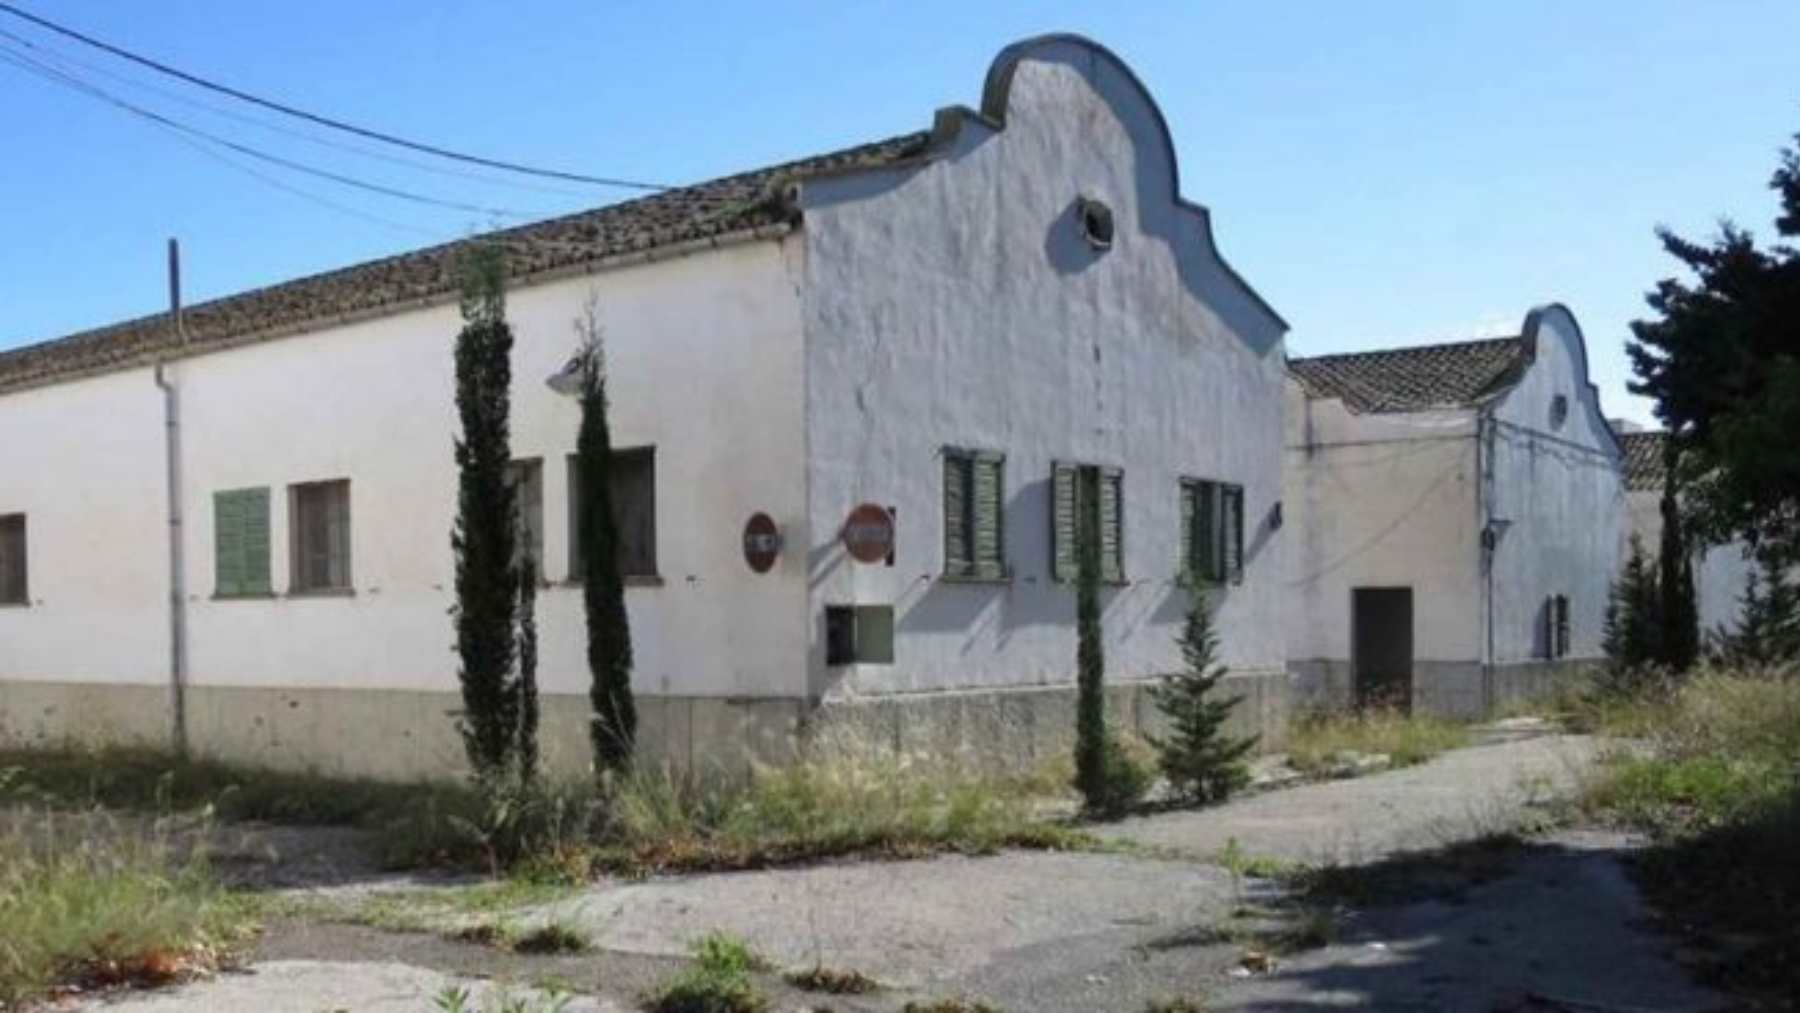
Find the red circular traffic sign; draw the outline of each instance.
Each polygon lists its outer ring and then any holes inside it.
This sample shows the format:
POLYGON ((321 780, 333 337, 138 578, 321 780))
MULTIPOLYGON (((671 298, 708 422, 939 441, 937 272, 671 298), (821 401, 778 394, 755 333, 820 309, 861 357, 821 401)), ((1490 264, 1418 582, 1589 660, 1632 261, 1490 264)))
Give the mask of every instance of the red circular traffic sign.
POLYGON ((746 562, 753 571, 760 574, 768 572, 773 566, 780 552, 781 540, 779 530, 773 519, 767 513, 757 512, 746 521, 743 534, 743 551, 746 562))
POLYGON ((841 531, 841 539, 850 556, 857 561, 871 564, 883 561, 893 550, 895 542, 895 525, 893 516, 889 510, 877 504, 863 503, 852 509, 841 531))

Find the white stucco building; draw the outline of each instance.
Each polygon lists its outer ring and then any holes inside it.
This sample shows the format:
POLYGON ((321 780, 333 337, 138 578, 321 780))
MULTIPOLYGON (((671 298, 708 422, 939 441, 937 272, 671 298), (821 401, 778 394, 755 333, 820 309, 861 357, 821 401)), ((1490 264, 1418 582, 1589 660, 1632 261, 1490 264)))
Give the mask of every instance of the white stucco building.
MULTIPOLYGON (((1664 488, 1666 432, 1630 429, 1614 423, 1624 450, 1624 463, 1629 519, 1628 535, 1636 535, 1647 558, 1655 565, 1660 556, 1663 525, 1662 502, 1664 488)), ((1697 610, 1703 638, 1721 630, 1734 631, 1741 618, 1741 600, 1749 572, 1757 567, 1743 542, 1735 540, 1726 544, 1703 547, 1694 555, 1692 565, 1697 610)))
MULTIPOLYGON (((993 62, 978 109, 945 108, 929 130, 505 232, 514 351, 513 440, 550 584, 538 600, 548 761, 566 768, 586 762, 587 675, 579 588, 572 586, 570 475, 578 410, 543 384, 573 350, 572 324, 592 297, 605 330, 644 752, 682 764, 782 754, 807 719, 841 717, 905 745, 974 745, 1022 758, 1064 745, 1073 727, 1074 593, 1057 564, 1075 489, 1098 495, 1108 544, 1107 659, 1124 721, 1145 716, 1136 688, 1176 664, 1185 567, 1214 573, 1224 656, 1249 694, 1245 720, 1274 728, 1286 695, 1279 529, 1285 325, 1217 253, 1206 211, 1183 198, 1168 130, 1151 96, 1118 58, 1084 39, 1058 36, 1016 44, 993 62), (838 535, 859 503, 890 509, 898 532, 893 554, 870 565, 849 560, 838 535), (756 511, 775 519, 785 546, 767 574, 747 566, 742 533, 756 511)), ((256 762, 389 776, 456 775, 464 763, 449 713, 459 707, 450 621, 454 505, 452 347, 458 328, 453 245, 423 250, 190 307, 181 342, 165 317, 150 317, 0 354, 0 525, 19 580, 0 585, 0 741, 168 741, 177 695, 195 749, 256 762), (173 687, 164 411, 178 408, 183 674, 173 687)))
POLYGON ((1447 714, 1481 714, 1513 695, 1537 691, 1571 666, 1600 659, 1608 583, 1619 567, 1627 522, 1620 446, 1598 405, 1581 330, 1568 309, 1556 304, 1529 312, 1517 337, 1291 360, 1285 481, 1290 609, 1285 618, 1297 700, 1321 707, 1382 700, 1447 714))

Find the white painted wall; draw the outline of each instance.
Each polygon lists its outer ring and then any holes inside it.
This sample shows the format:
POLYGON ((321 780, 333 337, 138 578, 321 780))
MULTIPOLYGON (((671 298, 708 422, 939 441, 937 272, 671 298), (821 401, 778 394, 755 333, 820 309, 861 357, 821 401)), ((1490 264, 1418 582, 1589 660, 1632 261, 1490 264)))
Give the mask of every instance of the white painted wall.
MULTIPOLYGON (((449 538, 455 505, 453 343, 461 322, 453 303, 187 359, 171 370, 183 398, 191 668, 195 686, 294 686, 456 691, 449 538), (287 484, 336 477, 351 479, 354 597, 288 598, 287 484), (213 600, 212 492, 247 486, 271 486, 273 600, 213 600)), ((572 323, 590 292, 597 294, 606 335, 615 445, 656 447, 658 586, 627 589, 640 694, 795 696, 805 691, 805 558, 789 553, 769 576, 752 575, 741 558, 742 520, 758 508, 791 526, 803 525, 806 507, 799 306, 791 248, 767 241, 517 289, 507 296, 514 333, 514 456, 544 458, 546 578, 560 583, 568 574, 566 456, 574 451, 579 410, 542 384, 575 347, 572 323)), ((0 397, 0 510, 29 513, 33 607, 0 610, 0 678, 163 683, 167 678, 162 402, 145 369, 0 397)), ((557 586, 540 594, 541 684, 546 693, 584 693, 588 684, 579 587, 557 586)))
POLYGON ((1605 419, 1589 377, 1584 341, 1573 315, 1558 305, 1529 314, 1523 336, 1536 347, 1532 362, 1519 382, 1493 407, 1487 458, 1492 474, 1486 503, 1489 517, 1511 521, 1493 554, 1493 619, 1491 663, 1529 662, 1544 657, 1542 608, 1548 595, 1565 594, 1570 600, 1570 658, 1600 658, 1607 590, 1620 565, 1628 522, 1618 443, 1605 419), (1568 398, 1568 415, 1559 428, 1551 423, 1552 401, 1558 395, 1568 398))
MULTIPOLYGON (((1747 574, 1756 567, 1742 542, 1735 541, 1723 545, 1707 547, 1693 568, 1698 612, 1703 636, 1711 635, 1720 628, 1730 631, 1736 628, 1742 613, 1741 597, 1744 591, 1747 574)), ((1629 534, 1634 533, 1640 538, 1647 557, 1653 561, 1658 557, 1662 528, 1660 490, 1628 490, 1629 534)))
POLYGON ((146 368, 0 396, 0 514, 26 513, 30 607, 0 606, 0 678, 94 683, 167 682, 169 649, 167 559, 162 398, 146 368))
POLYGON ((1221 594, 1218 616, 1224 660, 1239 671, 1283 668, 1279 541, 1268 521, 1280 495, 1282 323, 1221 264, 1199 209, 1177 206, 1175 169, 1159 115, 1134 78, 1108 55, 1075 42, 1036 43, 1014 66, 1004 108, 1004 126, 965 119, 948 156, 918 167, 805 183, 807 414, 812 469, 807 540, 814 646, 810 664, 815 691, 831 696, 1070 683, 1074 669, 1074 591, 1050 580, 1049 477, 1055 459, 1123 467, 1127 586, 1103 593, 1109 680, 1171 671, 1187 596, 1178 587, 1178 477, 1189 474, 1245 486, 1246 578, 1221 594), (1005 543, 1013 578, 999 585, 942 582, 941 449, 945 444, 1005 452, 1005 543), (821 631, 826 604, 894 604, 898 631, 894 665, 825 667, 821 631), (894 567, 852 564, 834 540, 846 513, 861 500, 897 507, 898 549, 894 567), (1086 194, 1112 206, 1118 234, 1110 250, 1098 254, 1081 239, 1073 205, 1086 194))
POLYGON ((1359 415, 1348 410, 1338 398, 1311 399, 1290 379, 1287 392, 1285 498, 1289 511, 1286 632, 1290 662, 1347 661, 1352 658, 1352 590, 1361 587, 1409 587, 1413 589, 1415 660, 1471 662, 1480 658, 1481 623, 1475 413, 1468 410, 1359 415))

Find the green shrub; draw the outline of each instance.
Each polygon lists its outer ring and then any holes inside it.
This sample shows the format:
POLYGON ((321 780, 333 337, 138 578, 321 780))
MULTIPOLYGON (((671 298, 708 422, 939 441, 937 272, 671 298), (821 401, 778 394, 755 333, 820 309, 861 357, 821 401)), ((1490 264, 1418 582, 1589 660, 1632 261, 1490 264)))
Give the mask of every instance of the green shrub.
POLYGON ((750 978, 751 972, 766 969, 768 965, 741 940, 724 933, 712 932, 691 943, 694 965, 660 987, 646 998, 645 1007, 653 1013, 758 1013, 768 1007, 768 999, 757 990, 750 978))

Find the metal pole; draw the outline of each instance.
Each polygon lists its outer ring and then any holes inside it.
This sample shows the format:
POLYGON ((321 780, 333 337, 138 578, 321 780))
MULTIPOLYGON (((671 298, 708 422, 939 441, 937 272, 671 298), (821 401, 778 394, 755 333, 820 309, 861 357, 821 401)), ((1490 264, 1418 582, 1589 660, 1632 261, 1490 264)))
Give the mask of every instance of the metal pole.
MULTIPOLYGON (((188 748, 185 696, 187 665, 186 601, 182 502, 180 420, 178 388, 165 377, 165 363, 159 360, 155 366, 154 379, 164 396, 169 542, 170 685, 172 717, 172 746, 177 756, 187 756, 188 748)), ((179 248, 177 239, 171 238, 168 243, 168 269, 171 324, 178 356, 186 341, 181 309, 179 248)))

